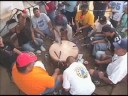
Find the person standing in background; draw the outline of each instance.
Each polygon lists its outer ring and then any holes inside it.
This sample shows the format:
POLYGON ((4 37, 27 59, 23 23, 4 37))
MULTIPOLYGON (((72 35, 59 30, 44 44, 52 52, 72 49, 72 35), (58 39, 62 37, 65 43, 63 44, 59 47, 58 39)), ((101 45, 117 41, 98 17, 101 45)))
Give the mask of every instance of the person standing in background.
POLYGON ((105 15, 105 13, 108 3, 108 1, 93 1, 93 5, 94 7, 93 11, 94 17, 94 22, 98 19, 99 19, 105 15))

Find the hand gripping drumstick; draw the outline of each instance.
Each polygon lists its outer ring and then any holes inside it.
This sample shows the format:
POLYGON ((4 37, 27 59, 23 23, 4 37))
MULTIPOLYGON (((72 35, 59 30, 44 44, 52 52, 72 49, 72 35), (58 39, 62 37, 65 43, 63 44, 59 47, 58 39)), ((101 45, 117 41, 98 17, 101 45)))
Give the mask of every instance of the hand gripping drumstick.
MULTIPOLYGON (((59 59, 59 63, 60 61, 61 51, 60 50, 59 59)), ((63 61, 62 64, 64 67, 63 61)))

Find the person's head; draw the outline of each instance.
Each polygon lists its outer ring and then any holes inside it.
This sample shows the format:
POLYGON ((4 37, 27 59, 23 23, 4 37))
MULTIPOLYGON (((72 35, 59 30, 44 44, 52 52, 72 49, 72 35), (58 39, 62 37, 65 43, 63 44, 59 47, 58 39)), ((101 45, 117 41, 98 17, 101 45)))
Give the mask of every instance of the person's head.
POLYGON ((74 57, 73 56, 69 56, 68 58, 67 56, 66 63, 67 67, 71 65, 72 63, 76 61, 74 57))
POLYGON ((128 13, 128 5, 127 3, 124 7, 124 12, 127 13, 128 13))
POLYGON ((114 42, 113 44, 115 48, 114 51, 115 49, 115 55, 116 53, 119 57, 120 56, 127 54, 125 53, 128 52, 128 46, 127 48, 128 44, 128 39, 126 38, 121 39, 119 42, 114 42))
POLYGON ((104 17, 99 18, 99 23, 102 25, 106 24, 107 20, 106 16, 102 16, 104 17))
POLYGON ((17 16, 18 21, 22 18, 22 14, 20 12, 17 16))
POLYGON ((63 14, 59 13, 57 14, 56 15, 54 19, 54 24, 57 26, 61 26, 65 28, 66 30, 68 22, 67 19, 63 14))
POLYGON ((19 55, 18 56, 16 60, 16 66, 18 71, 22 73, 27 73, 31 71, 32 71, 34 64, 37 60, 37 56, 33 53, 31 52, 29 53, 22 53, 19 55))
POLYGON ((110 37, 114 35, 116 32, 115 28, 112 28, 111 25, 107 25, 109 24, 105 25, 102 27, 102 32, 106 35, 104 36, 109 37, 110 35, 110 37))
POLYGON ((33 12, 36 17, 39 17, 40 15, 40 11, 36 6, 34 9, 33 7, 33 12))
POLYGON ((3 47, 3 39, 0 35, 0 47, 3 47))
POLYGON ((81 9, 83 12, 87 12, 88 10, 88 4, 85 3, 81 5, 81 9))

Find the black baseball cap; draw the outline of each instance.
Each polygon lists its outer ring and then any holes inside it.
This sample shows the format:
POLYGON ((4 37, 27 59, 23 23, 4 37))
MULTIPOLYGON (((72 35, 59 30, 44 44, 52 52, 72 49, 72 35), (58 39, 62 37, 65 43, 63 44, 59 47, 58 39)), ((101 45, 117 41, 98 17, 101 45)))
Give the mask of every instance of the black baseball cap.
POLYGON ((124 39, 119 40, 121 41, 115 42, 113 44, 115 48, 116 49, 120 49, 121 48, 127 50, 128 50, 127 43, 128 45, 128 39, 126 38, 122 38, 124 39))
POLYGON ((106 16, 102 16, 104 17, 99 18, 99 22, 105 22, 107 20, 106 16))

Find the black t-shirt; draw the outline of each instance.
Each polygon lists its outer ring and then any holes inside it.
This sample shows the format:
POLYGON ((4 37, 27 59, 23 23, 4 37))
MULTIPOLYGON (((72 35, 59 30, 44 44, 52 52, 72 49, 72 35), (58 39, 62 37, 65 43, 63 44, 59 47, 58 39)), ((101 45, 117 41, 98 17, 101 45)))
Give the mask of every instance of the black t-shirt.
POLYGON ((104 10, 105 7, 107 7, 107 3, 105 3, 102 1, 94 1, 93 5, 94 3, 94 10, 104 10))
POLYGON ((29 29, 33 26, 32 25, 30 18, 26 18, 26 23, 23 29, 18 33, 16 32, 18 39, 19 46, 23 46, 22 45, 27 43, 28 42, 32 40, 31 29, 29 29))
POLYGON ((13 51, 14 47, 10 42, 6 42, 5 44, 4 42, 4 47, 1 47, 0 50, 0 65, 1 65, 6 68, 11 68, 12 64, 14 63, 16 59, 16 55, 13 51))
POLYGON ((107 37, 108 43, 108 49, 112 52, 114 52, 114 47, 113 43, 115 42, 119 42, 121 40, 121 36, 120 35, 116 33, 116 35, 115 33, 113 37, 107 37))

